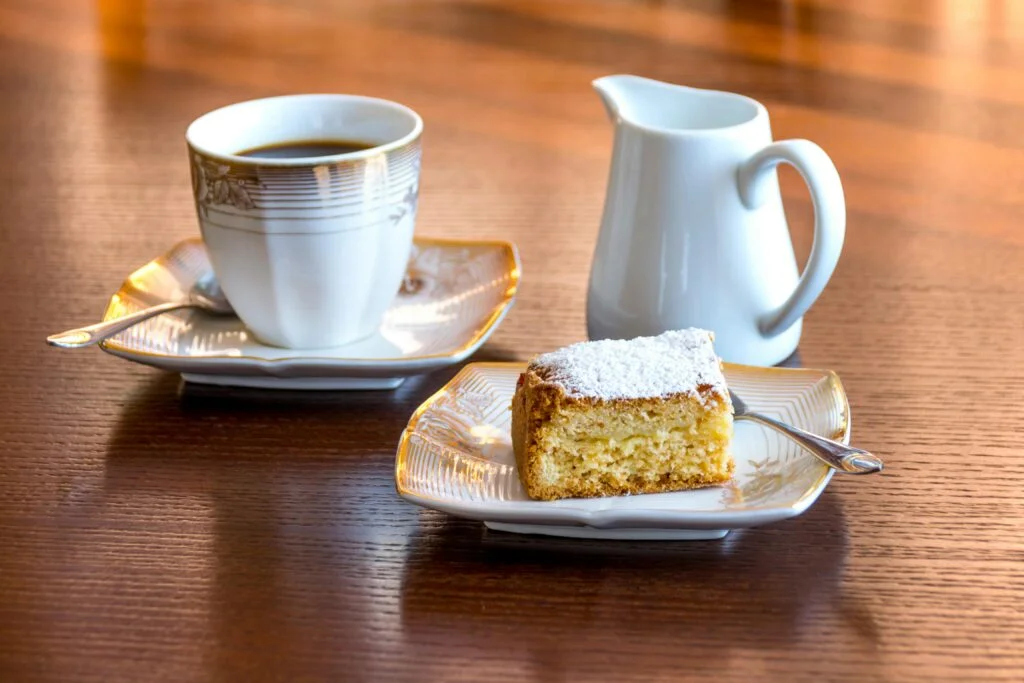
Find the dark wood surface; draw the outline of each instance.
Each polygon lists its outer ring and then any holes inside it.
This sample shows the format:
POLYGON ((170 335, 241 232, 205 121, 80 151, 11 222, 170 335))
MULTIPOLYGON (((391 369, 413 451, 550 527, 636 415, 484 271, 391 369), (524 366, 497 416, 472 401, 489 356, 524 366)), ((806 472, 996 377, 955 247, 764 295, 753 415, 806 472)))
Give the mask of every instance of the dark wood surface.
MULTIPOLYGON (((1022 680, 1024 664, 1024 9, 1011 1, 767 0, 452 2, 5 0, 0 4, 0 454, 0 681, 445 680, 513 681, 628 680, 1022 680), (590 79, 629 71, 679 83, 744 92, 768 104, 776 136, 813 138, 833 156, 846 187, 850 220, 845 250, 831 285, 806 318, 799 362, 838 370, 851 397, 856 444, 887 457, 888 470, 874 479, 838 478, 804 517, 710 543, 576 543, 505 535, 400 502, 391 479, 397 438, 412 410, 454 373, 453 369, 412 381, 393 393, 311 395, 200 390, 161 372, 92 352, 61 352, 44 346, 46 334, 96 319, 125 274, 196 230, 182 132, 191 118, 227 102, 291 91, 357 92, 397 99, 421 111, 427 126, 419 234, 508 238, 520 245, 525 275, 518 305, 478 358, 519 359, 583 338, 586 279, 601 209, 612 138, 590 79)), ((810 205, 800 179, 784 169, 783 186, 797 251, 810 248, 810 205)))

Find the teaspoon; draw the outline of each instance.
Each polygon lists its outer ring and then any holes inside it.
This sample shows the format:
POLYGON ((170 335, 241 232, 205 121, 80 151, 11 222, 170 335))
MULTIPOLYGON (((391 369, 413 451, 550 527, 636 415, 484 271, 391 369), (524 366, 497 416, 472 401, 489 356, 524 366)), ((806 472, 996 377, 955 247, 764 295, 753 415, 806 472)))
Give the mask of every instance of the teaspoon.
POLYGON ((883 461, 867 451, 847 446, 839 442, 822 437, 764 415, 750 411, 746 405, 731 389, 730 394, 734 410, 734 420, 750 420, 769 427, 793 440, 819 459, 834 469, 844 473, 855 474, 869 474, 883 471, 883 461))
POLYGON ((143 309, 132 314, 83 327, 70 330, 47 337, 47 343, 53 346, 63 348, 80 348, 93 345, 149 318, 171 311, 187 308, 196 308, 215 315, 229 315, 235 312, 214 277, 210 275, 196 281, 185 300, 164 303, 143 309))

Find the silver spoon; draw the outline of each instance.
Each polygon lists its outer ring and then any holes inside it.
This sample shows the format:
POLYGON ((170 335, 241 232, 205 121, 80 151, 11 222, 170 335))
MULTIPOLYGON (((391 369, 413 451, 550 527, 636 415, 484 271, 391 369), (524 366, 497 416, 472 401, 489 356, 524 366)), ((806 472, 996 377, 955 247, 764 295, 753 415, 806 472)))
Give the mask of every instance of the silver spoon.
POLYGON ((47 344, 62 348, 80 348, 93 345, 149 318, 171 311, 187 308, 195 308, 217 315, 227 315, 235 313, 232 306, 223 293, 215 277, 209 275, 196 281, 185 300, 165 303, 150 307, 122 317, 67 331, 47 337, 47 344))
POLYGON ((831 467, 841 472, 852 474, 869 474, 883 471, 883 461, 867 451, 847 446, 839 442, 822 437, 756 412, 750 412, 747 406, 735 393, 730 390, 730 397, 732 401, 735 420, 750 420, 772 428, 791 439, 815 456, 831 467))

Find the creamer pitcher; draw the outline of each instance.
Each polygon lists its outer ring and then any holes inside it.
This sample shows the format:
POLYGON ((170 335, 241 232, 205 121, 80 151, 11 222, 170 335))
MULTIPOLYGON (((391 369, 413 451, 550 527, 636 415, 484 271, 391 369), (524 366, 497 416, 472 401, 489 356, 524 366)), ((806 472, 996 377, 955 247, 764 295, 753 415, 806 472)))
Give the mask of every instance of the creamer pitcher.
POLYGON ((762 365, 776 364, 795 352, 801 333, 802 317, 824 289, 838 261, 845 234, 845 200, 838 173, 824 150, 808 140, 772 141, 768 113, 762 104, 741 95, 678 86, 621 74, 593 82, 615 126, 613 155, 601 228, 590 276, 587 307, 588 332, 591 339, 641 337, 690 326, 714 331, 716 349, 725 361, 762 365), (814 241, 804 273, 799 274, 783 209, 775 167, 782 161, 793 165, 808 184, 814 207, 815 225, 814 241))

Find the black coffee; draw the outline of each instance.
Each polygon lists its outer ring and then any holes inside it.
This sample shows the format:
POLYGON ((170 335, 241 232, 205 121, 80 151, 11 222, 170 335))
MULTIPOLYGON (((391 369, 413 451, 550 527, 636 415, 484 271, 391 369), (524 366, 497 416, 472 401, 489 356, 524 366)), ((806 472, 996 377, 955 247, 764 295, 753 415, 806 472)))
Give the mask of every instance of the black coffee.
POLYGON ((239 152, 237 155, 254 158, 277 159, 299 158, 329 156, 350 153, 365 150, 377 146, 375 143, 353 140, 312 140, 306 141, 286 142, 263 146, 239 152))

